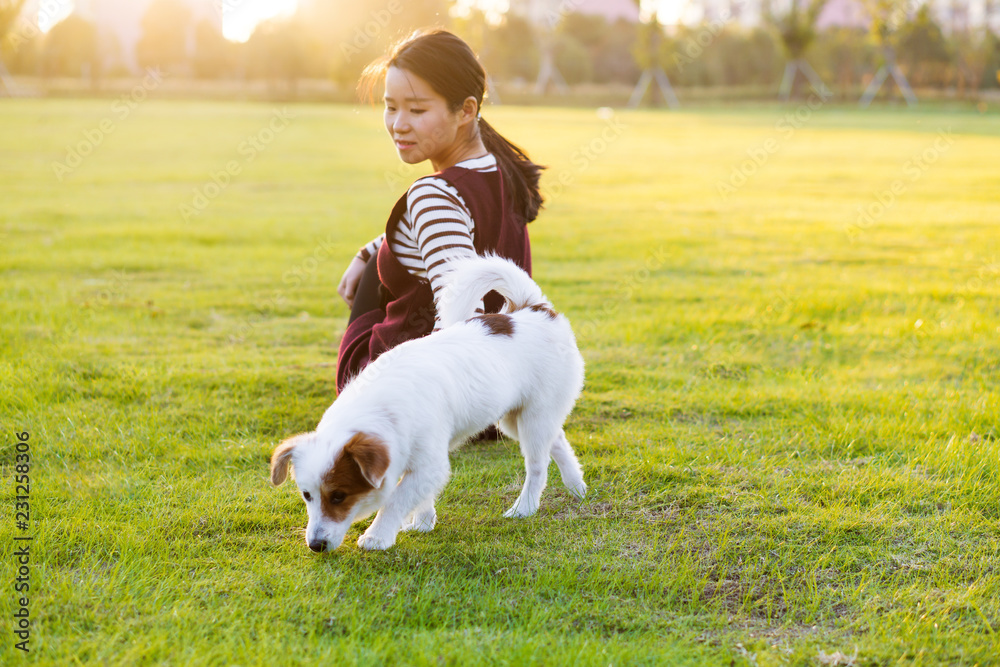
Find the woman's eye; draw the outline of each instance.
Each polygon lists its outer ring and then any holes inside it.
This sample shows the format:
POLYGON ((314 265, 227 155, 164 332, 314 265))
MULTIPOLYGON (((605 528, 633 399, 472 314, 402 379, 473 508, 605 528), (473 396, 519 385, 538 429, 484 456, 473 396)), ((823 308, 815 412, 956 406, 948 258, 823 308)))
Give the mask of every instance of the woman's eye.
POLYGON ((421 109, 411 109, 411 113, 418 115, 422 114, 427 110, 421 109))

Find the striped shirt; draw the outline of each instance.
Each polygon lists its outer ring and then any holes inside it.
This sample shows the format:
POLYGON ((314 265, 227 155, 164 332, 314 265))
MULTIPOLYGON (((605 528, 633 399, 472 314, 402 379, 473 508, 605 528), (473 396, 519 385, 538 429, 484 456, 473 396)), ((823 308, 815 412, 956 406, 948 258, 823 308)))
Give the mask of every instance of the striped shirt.
MULTIPOLYGON (((430 283, 436 304, 444 282, 442 278, 447 273, 449 260, 476 255, 474 244, 475 225, 467 206, 455 188, 440 177, 428 176, 414 182, 407 192, 407 209, 399 221, 390 247, 399 262, 413 275, 430 283)), ((497 171, 496 159, 491 153, 484 156, 463 161, 455 165, 482 172, 497 171)), ((366 262, 376 254, 386 235, 382 234, 360 250, 357 256, 366 262)), ((434 331, 440 329, 440 318, 435 314, 434 331)))

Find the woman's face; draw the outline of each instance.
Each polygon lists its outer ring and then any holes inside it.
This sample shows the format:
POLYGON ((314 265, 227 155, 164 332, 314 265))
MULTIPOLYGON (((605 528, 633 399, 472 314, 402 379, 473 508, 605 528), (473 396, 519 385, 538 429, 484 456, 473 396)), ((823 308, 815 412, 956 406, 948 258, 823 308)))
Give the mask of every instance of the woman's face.
POLYGON ((426 81, 406 70, 395 67, 389 67, 385 76, 384 119, 386 128, 394 142, 400 159, 407 164, 416 164, 429 159, 436 170, 454 165, 453 159, 462 151, 462 144, 459 140, 459 130, 465 123, 464 118, 468 114, 461 109, 454 113, 449 110, 446 100, 434 91, 426 81))

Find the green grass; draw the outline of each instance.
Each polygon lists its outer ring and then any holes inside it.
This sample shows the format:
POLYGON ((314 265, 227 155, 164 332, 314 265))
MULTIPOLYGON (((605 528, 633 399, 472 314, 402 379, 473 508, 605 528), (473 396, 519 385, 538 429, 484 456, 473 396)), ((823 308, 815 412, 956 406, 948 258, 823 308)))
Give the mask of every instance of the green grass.
MULTIPOLYGON (((282 438, 314 426, 334 396, 333 364, 347 314, 334 289, 352 252, 379 231, 393 202, 419 170, 400 169, 373 108, 289 106, 294 118, 252 160, 238 147, 271 123, 275 109, 266 105, 147 101, 121 120, 108 101, 8 100, 0 103, 0 315, 4 544, 14 545, 14 432, 31 433, 31 654, 38 664, 759 664, 815 664, 838 651, 859 664, 995 664, 1000 651, 1000 424, 1000 191, 997 117, 963 110, 763 107, 670 112, 616 112, 617 130, 590 110, 488 108, 489 120, 547 165, 548 208, 531 228, 537 280, 574 323, 588 367, 587 387, 567 427, 591 487, 586 502, 572 501, 553 473, 538 516, 521 522, 500 517, 519 490, 523 465, 514 443, 473 444, 453 456, 454 475, 439 501, 439 526, 430 534, 404 534, 387 553, 359 553, 355 525, 339 552, 317 557, 303 545, 304 509, 292 485, 268 486, 268 454, 282 438), (52 167, 106 119, 114 130, 61 182, 52 167), (765 145, 767 156, 732 193, 718 187, 765 145), (880 215, 859 225, 859 214, 897 181, 901 191, 880 215), (241 173, 217 193, 205 184, 231 160, 241 173), (212 201, 186 221, 179 211, 198 191, 212 201)), ((4 556, 2 664, 21 657, 10 630, 16 562, 4 556)))

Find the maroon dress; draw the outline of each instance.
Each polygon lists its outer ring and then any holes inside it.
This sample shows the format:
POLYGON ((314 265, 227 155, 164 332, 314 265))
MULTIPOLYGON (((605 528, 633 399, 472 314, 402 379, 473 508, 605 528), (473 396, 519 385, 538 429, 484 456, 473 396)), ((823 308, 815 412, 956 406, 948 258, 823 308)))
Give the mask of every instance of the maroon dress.
MULTIPOLYGON (((398 222, 406 211, 408 198, 404 195, 394 206, 386 225, 386 235, 377 254, 377 267, 380 281, 386 290, 388 301, 384 308, 375 309, 356 318, 347 328, 339 349, 337 375, 338 392, 366 366, 384 352, 406 341, 424 336, 434 329, 435 309, 431 287, 427 280, 414 276, 400 263, 391 250, 391 241, 398 222)), ((525 222, 513 212, 505 199, 500 171, 482 172, 454 166, 434 175, 448 182, 458 191, 468 208, 475 226, 474 245, 477 254, 493 253, 511 260, 531 275, 530 246, 525 222)), ((486 296, 484 303, 487 312, 498 312, 503 304, 502 296, 494 292, 486 296)))

